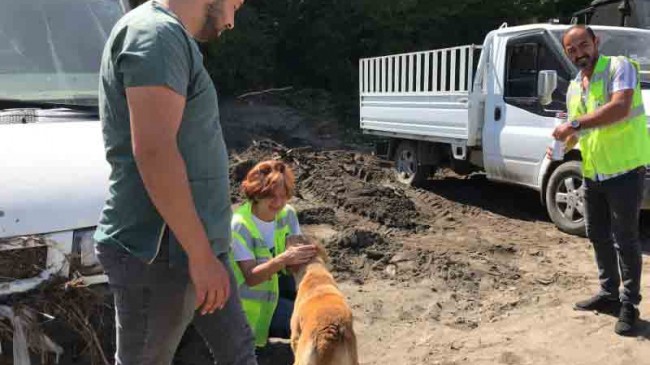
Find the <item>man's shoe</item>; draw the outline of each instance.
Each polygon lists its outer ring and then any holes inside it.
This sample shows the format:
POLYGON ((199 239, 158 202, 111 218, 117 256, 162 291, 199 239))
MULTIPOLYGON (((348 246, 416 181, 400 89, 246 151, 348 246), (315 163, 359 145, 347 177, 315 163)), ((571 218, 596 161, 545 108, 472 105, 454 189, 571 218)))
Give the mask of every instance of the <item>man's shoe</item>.
POLYGON ((621 307, 618 321, 615 326, 615 333, 622 336, 626 336, 632 334, 635 328, 635 326, 639 318, 639 313, 638 309, 634 307, 634 305, 628 302, 624 302, 621 307))
POLYGON ((601 313, 608 314, 616 316, 619 315, 621 304, 619 300, 615 300, 611 299, 598 295, 597 295, 589 299, 575 303, 574 308, 575 310, 584 311, 595 311, 601 313))

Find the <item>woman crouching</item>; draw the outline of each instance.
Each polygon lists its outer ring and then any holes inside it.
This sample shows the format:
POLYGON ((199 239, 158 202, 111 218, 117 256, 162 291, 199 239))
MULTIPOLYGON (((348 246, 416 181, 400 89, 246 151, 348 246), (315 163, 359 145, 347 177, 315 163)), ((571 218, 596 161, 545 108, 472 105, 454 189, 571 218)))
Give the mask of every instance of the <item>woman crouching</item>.
POLYGON ((242 190, 248 201, 235 211, 232 222, 233 248, 231 256, 239 293, 248 322, 255 336, 255 340, 257 348, 266 346, 269 337, 290 338, 290 320, 293 310, 296 289, 293 279, 285 269, 307 263, 317 252, 313 245, 293 246, 286 250, 286 236, 301 234, 296 212, 287 202, 293 195, 295 184, 295 177, 290 168, 280 161, 263 161, 251 169, 242 185, 242 190))

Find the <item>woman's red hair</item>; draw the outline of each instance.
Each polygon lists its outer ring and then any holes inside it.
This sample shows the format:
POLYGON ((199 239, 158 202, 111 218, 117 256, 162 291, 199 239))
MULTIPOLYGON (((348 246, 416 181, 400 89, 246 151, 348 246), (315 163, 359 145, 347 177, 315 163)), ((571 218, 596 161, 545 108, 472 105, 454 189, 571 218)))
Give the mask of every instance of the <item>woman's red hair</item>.
POLYGON ((248 173, 241 186, 241 190, 247 199, 254 201, 259 199, 268 198, 273 196, 273 192, 279 185, 285 188, 287 200, 293 196, 295 185, 295 177, 291 168, 281 161, 272 160, 268 160, 259 163, 252 168, 248 173))

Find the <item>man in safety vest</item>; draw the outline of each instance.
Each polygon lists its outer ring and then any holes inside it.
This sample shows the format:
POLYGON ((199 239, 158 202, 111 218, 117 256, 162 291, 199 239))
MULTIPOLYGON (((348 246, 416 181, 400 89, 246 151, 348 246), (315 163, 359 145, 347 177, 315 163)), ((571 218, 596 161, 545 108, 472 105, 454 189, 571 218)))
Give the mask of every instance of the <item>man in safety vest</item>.
POLYGON ((587 235, 593 245, 599 271, 600 291, 595 297, 574 304, 577 310, 596 311, 618 315, 615 332, 620 335, 631 335, 639 316, 638 305, 641 299, 640 288, 642 257, 639 236, 639 218, 643 195, 643 188, 646 165, 650 164, 650 136, 643 107, 638 63, 625 57, 609 57, 598 54, 599 39, 589 27, 578 25, 570 28, 563 34, 562 43, 566 54, 580 71, 569 87, 567 94, 568 121, 554 129, 553 138, 563 141, 579 141, 582 158, 587 235), (623 291, 618 295, 622 275, 623 291))

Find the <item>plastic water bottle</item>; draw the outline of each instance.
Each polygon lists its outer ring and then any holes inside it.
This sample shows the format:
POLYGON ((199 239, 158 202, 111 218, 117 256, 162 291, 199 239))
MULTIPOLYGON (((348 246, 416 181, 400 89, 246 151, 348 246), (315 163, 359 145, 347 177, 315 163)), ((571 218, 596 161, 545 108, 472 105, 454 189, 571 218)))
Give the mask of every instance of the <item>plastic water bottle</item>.
MULTIPOLYGON (((564 159, 565 149, 565 145, 564 141, 556 140, 554 139, 551 146, 552 150, 551 160, 555 161, 559 161, 564 159)), ((565 123, 567 118, 567 114, 563 112, 558 112, 555 116, 555 126, 565 123)))
POLYGON ((565 143, 561 141, 558 140, 554 140, 552 146, 552 151, 551 160, 556 161, 560 161, 564 159, 564 155, 565 143))

